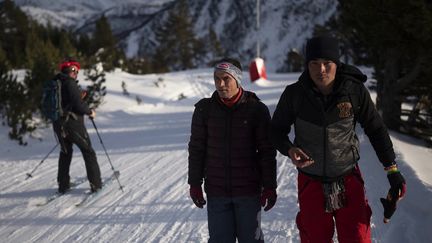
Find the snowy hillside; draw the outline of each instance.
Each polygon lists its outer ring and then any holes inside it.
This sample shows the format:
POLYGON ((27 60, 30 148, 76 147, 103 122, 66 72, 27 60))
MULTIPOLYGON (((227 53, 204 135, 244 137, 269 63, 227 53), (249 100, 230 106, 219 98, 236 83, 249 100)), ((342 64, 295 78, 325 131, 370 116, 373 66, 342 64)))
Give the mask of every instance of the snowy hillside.
MULTIPOLYGON (((56 191, 58 149, 34 172, 33 178, 25 180, 26 176, 42 159, 56 143, 50 128, 41 131, 36 135, 43 140, 32 139, 27 147, 22 147, 8 140, 6 127, 0 127, 0 242, 191 242, 206 242, 208 238, 206 209, 197 209, 188 197, 187 172, 187 144, 190 133, 190 124, 194 103, 204 96, 208 96, 213 92, 212 69, 200 69, 189 71, 156 75, 137 76, 118 71, 106 75, 107 95, 104 103, 97 111, 96 124, 115 168, 121 172, 120 180, 125 191, 121 192, 116 180, 109 184, 99 197, 79 209, 75 205, 84 195, 89 186, 87 182, 80 185, 70 193, 42 207, 35 206, 56 191), (123 95, 121 85, 124 80, 129 96, 123 95)), ((366 137, 360 130, 361 150, 361 167, 365 178, 367 194, 373 211, 372 222, 372 232, 373 242, 420 243, 430 242, 432 225, 432 176, 431 149, 425 148, 421 142, 403 135, 391 133, 400 166, 408 183, 408 192, 389 225, 381 223, 383 210, 379 200, 388 191, 388 181, 366 137)), ((296 191, 296 169, 286 157, 278 155, 278 202, 272 210, 263 214, 262 226, 266 242, 300 242, 295 220, 298 209, 296 191)), ((253 84, 244 80, 244 88, 255 92, 273 111, 281 93, 286 85, 296 80, 299 74, 269 74, 270 81, 261 80, 253 84)), ((110 177, 112 171, 91 123, 87 119, 86 123, 97 154, 103 177, 110 177)), ((84 162, 80 153, 76 147, 71 168, 72 182, 85 178, 84 162)))
MULTIPOLYGON (((301 53, 305 40, 311 36, 315 25, 322 24, 336 12, 337 0, 304 0, 300 1, 292 0, 283 1, 275 0, 261 1, 260 14, 260 30, 256 31, 256 0, 233 1, 229 0, 188 0, 191 19, 197 37, 204 38, 208 36, 210 27, 214 30, 222 44, 223 48, 232 56, 237 56, 242 60, 251 60, 257 55, 256 43, 259 38, 261 55, 266 61, 267 70, 274 71, 282 67, 288 52, 293 49, 301 53)), ((158 44, 154 32, 159 28, 175 1, 167 0, 154 0, 150 1, 126 0, 122 1, 108 0, 87 1, 83 0, 72 1, 60 0, 15 0, 16 4, 20 6, 26 13, 39 22, 45 24, 49 22, 54 25, 67 27, 80 32, 91 32, 94 27, 95 20, 104 14, 110 22, 113 32, 117 36, 129 57, 136 56, 147 57, 153 55, 158 44)))

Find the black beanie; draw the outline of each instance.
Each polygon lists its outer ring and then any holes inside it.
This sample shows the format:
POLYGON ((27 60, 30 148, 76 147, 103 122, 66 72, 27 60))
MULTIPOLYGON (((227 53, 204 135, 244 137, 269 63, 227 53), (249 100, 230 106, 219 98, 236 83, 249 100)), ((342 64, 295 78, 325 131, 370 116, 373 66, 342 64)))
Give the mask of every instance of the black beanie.
POLYGON ((340 57, 339 52, 339 43, 337 39, 332 37, 326 36, 320 36, 318 37, 314 37, 308 40, 306 46, 306 65, 309 61, 320 58, 330 60, 337 64, 339 66, 340 63, 339 58, 340 57))

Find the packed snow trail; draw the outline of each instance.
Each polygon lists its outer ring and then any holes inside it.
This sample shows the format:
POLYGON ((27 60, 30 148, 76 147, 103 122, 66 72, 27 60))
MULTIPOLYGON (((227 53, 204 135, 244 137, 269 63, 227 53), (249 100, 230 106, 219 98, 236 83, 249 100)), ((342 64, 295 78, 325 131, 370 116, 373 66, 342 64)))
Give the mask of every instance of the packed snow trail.
MULTIPOLYGON (((187 180, 188 154, 187 150, 193 106, 202 96, 214 90, 211 68, 157 75, 133 75, 118 71, 106 75, 107 94, 104 104, 98 109, 95 121, 108 153, 116 170, 120 171, 124 193, 114 181, 87 205, 80 207, 75 206, 84 196, 89 187, 86 177, 84 163, 79 149, 75 147, 70 173, 72 181, 85 180, 79 186, 63 196, 42 207, 34 206, 57 191, 56 183, 58 150, 51 154, 30 179, 25 180, 27 172, 31 171, 56 143, 51 128, 42 129, 35 135, 43 140, 32 139, 27 147, 22 147, 7 139, 7 127, 0 127, 0 242, 207 242, 208 237, 206 208, 199 209, 190 201, 187 180), (130 96, 122 95, 121 82, 126 82, 130 96), (142 100, 141 105, 134 99, 137 94, 142 100), (176 100, 182 92, 186 99, 176 100), (154 84, 159 81, 159 87, 154 84)), ((367 139, 360 128, 361 154, 360 164, 366 184, 366 190, 373 213, 371 225, 373 241, 386 243, 429 242, 432 237, 432 209, 432 191, 429 177, 422 172, 430 168, 426 159, 432 157, 432 152, 416 140, 396 133, 391 133, 398 156, 399 165, 407 181, 408 191, 389 224, 382 224, 383 210, 378 198, 385 196, 389 186, 383 170, 367 139), (422 164, 422 170, 416 170, 418 164, 422 164)), ((268 212, 262 212, 262 226, 266 242, 300 242, 295 220, 298 209, 297 200, 297 170, 286 157, 278 154, 278 199, 275 207, 268 212)), ((245 89, 256 92, 272 113, 285 86, 296 80, 299 74, 269 74, 270 81, 260 80, 253 84, 243 81, 245 89)), ((109 177, 113 172, 90 121, 85 121, 96 152, 103 178, 109 177)))

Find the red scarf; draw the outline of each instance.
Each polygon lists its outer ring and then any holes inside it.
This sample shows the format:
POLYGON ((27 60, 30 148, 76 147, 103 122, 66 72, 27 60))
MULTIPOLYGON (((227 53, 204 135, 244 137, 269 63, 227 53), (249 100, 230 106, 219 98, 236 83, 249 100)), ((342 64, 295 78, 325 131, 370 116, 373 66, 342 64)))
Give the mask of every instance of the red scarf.
POLYGON ((241 88, 239 88, 239 92, 234 96, 230 98, 221 98, 221 101, 227 106, 231 108, 232 107, 239 101, 242 95, 243 91, 243 89, 241 88))

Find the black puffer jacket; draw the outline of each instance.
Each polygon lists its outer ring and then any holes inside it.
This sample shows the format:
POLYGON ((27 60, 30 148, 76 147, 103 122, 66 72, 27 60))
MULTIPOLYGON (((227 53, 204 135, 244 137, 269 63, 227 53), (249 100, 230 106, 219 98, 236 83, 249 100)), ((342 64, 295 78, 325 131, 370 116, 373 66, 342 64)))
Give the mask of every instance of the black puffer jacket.
POLYGON ((188 184, 199 187, 205 179, 205 190, 208 196, 225 196, 229 197, 258 195, 263 187, 276 188, 276 151, 268 137, 268 132, 270 120, 270 115, 267 107, 251 92, 245 91, 237 104, 230 108, 222 104, 216 91, 211 98, 203 99, 197 103, 192 119, 191 134, 189 145, 189 173, 188 184))
POLYGON ((299 147, 314 159, 315 163, 299 170, 312 176, 331 181, 350 171, 355 165, 359 159, 359 142, 355 132, 356 121, 360 123, 374 148, 380 161, 386 166, 394 162, 395 156, 392 143, 390 139, 386 128, 374 105, 366 88, 363 83, 367 78, 357 68, 342 63, 338 68, 333 92, 329 96, 324 96, 318 91, 310 77, 307 70, 301 75, 299 81, 287 87, 281 97, 273 116, 271 126, 271 137, 277 149, 284 155, 288 155, 288 150, 293 146, 299 147), (288 138, 292 123, 294 124, 295 132, 294 146, 288 138))

